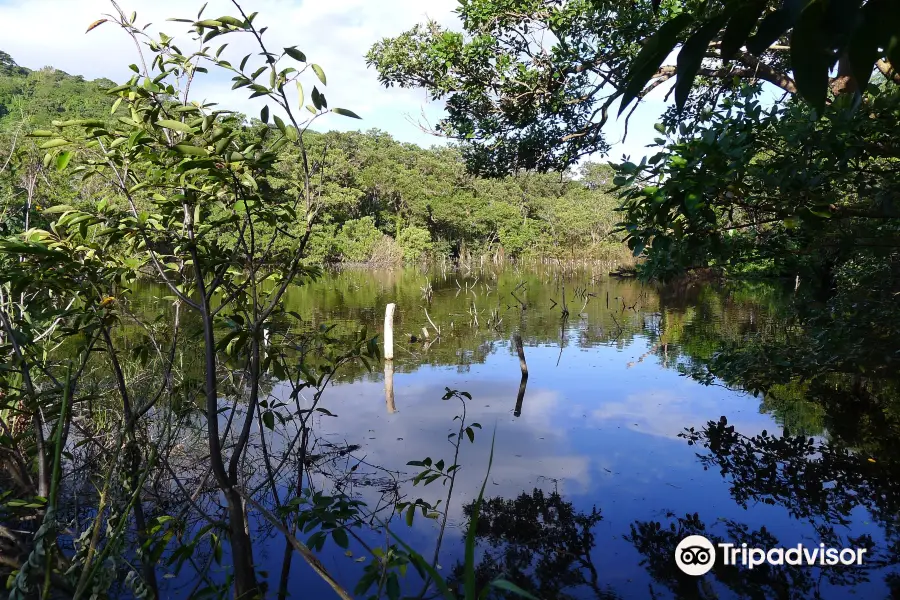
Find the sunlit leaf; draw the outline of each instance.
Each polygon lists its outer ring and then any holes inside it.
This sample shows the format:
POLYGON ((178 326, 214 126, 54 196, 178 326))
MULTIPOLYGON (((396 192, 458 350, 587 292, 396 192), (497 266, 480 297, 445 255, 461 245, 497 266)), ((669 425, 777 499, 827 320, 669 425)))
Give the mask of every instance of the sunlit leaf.
POLYGON ((322 84, 326 86, 326 77, 324 72, 322 68, 317 64, 312 64, 311 67, 322 84))
POLYGON ((204 157, 209 155, 209 153, 206 149, 191 145, 185 144, 177 144, 172 148, 180 154, 198 156, 202 156, 204 157))
POLYGON ((73 151, 63 151, 57 156, 56 163, 56 167, 58 171, 62 171, 66 168, 70 161, 73 155, 73 151))
POLYGON ((167 119, 158 120, 156 124, 167 129, 173 130, 186 133, 192 133, 193 129, 185 123, 178 121, 167 119))
POLYGON ((69 141, 61 138, 57 138, 44 143, 39 146, 40 149, 50 149, 60 147, 66 145, 70 143, 69 141))

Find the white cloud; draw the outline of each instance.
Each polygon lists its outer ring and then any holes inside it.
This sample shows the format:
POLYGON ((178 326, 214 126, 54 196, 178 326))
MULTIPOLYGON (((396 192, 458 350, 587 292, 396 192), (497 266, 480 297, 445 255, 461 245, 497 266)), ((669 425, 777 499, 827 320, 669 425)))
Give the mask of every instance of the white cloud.
MULTIPOLYGON (((563 494, 585 494, 592 488, 592 458, 575 450, 564 425, 555 416, 564 408, 557 392, 545 389, 532 389, 527 394, 527 410, 517 419, 512 413, 518 381, 505 386, 502 382, 480 381, 474 399, 467 402, 467 423, 480 422, 484 429, 477 431, 474 445, 464 438, 459 459, 462 468, 455 484, 450 515, 451 524, 462 521, 462 505, 476 498, 487 470, 493 428, 496 423, 496 444, 486 495, 512 498, 536 488, 547 490, 557 489, 563 494)), ((454 448, 447 440, 448 435, 458 431, 458 421, 453 420, 461 411, 461 403, 455 399, 442 402, 443 387, 434 382, 415 382, 415 375, 397 374, 395 380, 396 414, 386 410, 383 382, 360 382, 330 387, 323 397, 323 405, 339 418, 322 417, 315 422, 317 435, 338 445, 345 442, 363 446, 354 454, 372 464, 413 475, 420 469, 405 465, 410 460, 421 460, 426 457, 452 464, 454 448)), ((412 500, 419 497, 431 502, 444 499, 448 489, 437 482, 428 486, 403 485, 402 490, 412 500)), ((371 505, 377 504, 377 491, 373 488, 360 488, 355 491, 371 505)), ((273 444, 273 453, 280 453, 280 447, 273 444)))
MULTIPOLYGON (((270 27, 263 38, 271 49, 295 45, 325 70, 329 82, 325 90, 330 105, 349 108, 364 117, 362 123, 331 115, 317 128, 332 129, 382 128, 402 140, 429 145, 440 141, 427 135, 407 121, 407 115, 417 120, 424 109, 430 121, 439 117, 441 106, 427 104, 422 91, 386 89, 378 84, 376 71, 366 68, 364 55, 372 44, 384 37, 395 35, 419 21, 430 17, 448 25, 453 25, 455 0, 432 0, 426 6, 416 0, 391 0, 387 3, 364 0, 317 1, 275 0, 246 0, 242 3, 247 11, 259 11, 256 25, 270 27)), ((104 77, 119 81, 129 78, 128 63, 137 62, 136 48, 128 37, 111 25, 105 24, 85 35, 85 28, 113 8, 107 0, 13 0, 0 5, 0 21, 3 31, 0 47, 22 65, 34 69, 49 65, 91 79, 104 77)), ((169 17, 194 18, 202 3, 173 0, 119 0, 125 12, 137 10, 139 24, 152 23, 148 31, 154 35, 161 30, 181 40, 187 24, 166 22, 169 17)), ((195 90, 196 97, 216 101, 252 115, 257 114, 263 104, 260 100, 247 101, 244 91, 230 91, 231 83, 226 76, 203 78, 195 90)), ((225 55, 234 63, 254 49, 251 38, 231 36, 225 55)), ((207 18, 237 12, 228 0, 211 0, 204 14, 207 18)), ((314 81, 311 74, 304 82, 310 90, 314 81)))
MULTIPOLYGON (((315 129, 384 129, 402 141, 428 146, 444 141, 422 132, 415 122, 435 123, 442 115, 442 105, 428 102, 422 90, 386 89, 378 84, 376 72, 365 65, 364 55, 372 44, 384 37, 393 36, 430 17, 449 27, 459 27, 455 14, 456 0, 387 0, 379 3, 372 0, 243 0, 245 11, 259 11, 258 26, 270 26, 265 37, 271 49, 295 45, 324 68, 328 78, 326 93, 330 106, 349 107, 365 119, 361 122, 332 115, 316 124, 315 129)), ((108 0, 0 0, 0 20, 2 32, 1 49, 9 53, 19 64, 34 69, 49 65, 91 79, 103 77, 122 82, 129 77, 128 63, 137 62, 135 47, 129 38, 110 24, 101 26, 85 35, 87 25, 113 9, 108 0)), ((194 18, 202 2, 178 0, 119 0, 124 11, 136 10, 139 24, 152 23, 148 31, 155 34, 162 30, 172 36, 185 31, 186 24, 166 22, 169 17, 194 18)), ((641 105, 630 120, 628 140, 615 144, 610 156, 617 159, 624 153, 639 157, 647 152, 644 147, 654 137, 652 126, 663 106, 658 98, 641 105)), ((196 95, 254 116, 263 105, 259 99, 249 101, 242 91, 231 92, 228 77, 218 76, 204 78, 195 90, 196 95)), ((232 37, 226 56, 236 61, 253 48, 251 40, 232 37)), ((204 15, 210 17, 237 12, 229 0, 211 0, 204 15)), ((616 143, 623 135, 624 117, 610 119, 607 138, 616 143)), ((304 84, 311 88, 313 80, 307 79, 304 84)))
MULTIPOLYGON (((684 385, 655 389, 651 388, 627 395, 620 401, 607 401, 590 412, 591 419, 599 425, 617 424, 628 429, 650 435, 674 439, 682 432, 685 426, 703 426, 707 420, 716 420, 724 410, 721 395, 715 392, 716 388, 701 387, 691 381, 686 381, 684 385)), ((735 406, 730 406, 732 417, 728 421, 744 435, 753 435, 771 426, 771 419, 767 414, 747 413, 735 406)))

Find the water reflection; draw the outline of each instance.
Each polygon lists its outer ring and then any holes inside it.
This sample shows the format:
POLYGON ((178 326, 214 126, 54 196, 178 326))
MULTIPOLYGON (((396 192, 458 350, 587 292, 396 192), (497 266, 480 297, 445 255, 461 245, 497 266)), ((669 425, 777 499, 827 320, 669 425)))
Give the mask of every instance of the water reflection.
MULTIPOLYGON (((393 501, 447 502, 447 485, 413 485, 411 460, 452 460, 460 404, 441 400, 447 387, 470 392, 465 419, 485 427, 461 446, 445 537, 437 556, 445 576, 456 576, 469 515, 487 469, 491 430, 496 426, 496 450, 488 481, 485 516, 476 532, 480 541, 479 581, 486 582, 501 574, 542 598, 841 598, 851 592, 863 597, 884 597, 896 589, 894 569, 900 547, 896 526, 899 507, 896 411, 886 409, 897 395, 891 386, 848 378, 826 382, 782 382, 760 398, 743 391, 741 384, 712 377, 708 367, 725 346, 781 336, 780 291, 766 287, 694 285, 660 289, 590 276, 510 272, 430 278, 432 293, 422 296, 424 274, 345 272, 290 292, 287 305, 311 327, 332 322, 337 335, 379 330, 386 303, 396 302, 394 360, 367 371, 362 365, 343 371, 317 405, 329 412, 313 417, 316 438, 305 463, 316 491, 346 494, 391 517, 393 501), (751 570, 719 566, 702 579, 685 576, 674 566, 673 551, 680 538, 697 532, 711 539, 768 546, 827 543, 871 548, 865 569, 763 567, 751 570)), ((330 542, 321 553, 328 568, 350 589, 363 572, 362 546, 351 540, 349 556, 330 542)), ((396 514, 390 527, 429 559, 441 525, 418 516, 410 528, 396 514)), ((259 569, 279 573, 284 541, 261 521, 253 527, 272 544, 261 544, 259 569)), ((309 570, 294 569, 289 584, 317 598, 331 593, 309 570)), ((287 427, 267 440, 273 456, 287 448, 296 432, 287 427)), ((285 411, 294 410, 288 386, 273 381, 270 398, 285 401, 285 411)), ((418 594, 422 583, 411 569, 402 583, 403 593, 418 594)), ((384 531, 358 534, 370 545, 385 543, 384 531)), ((300 397, 300 410, 311 405, 300 397)))

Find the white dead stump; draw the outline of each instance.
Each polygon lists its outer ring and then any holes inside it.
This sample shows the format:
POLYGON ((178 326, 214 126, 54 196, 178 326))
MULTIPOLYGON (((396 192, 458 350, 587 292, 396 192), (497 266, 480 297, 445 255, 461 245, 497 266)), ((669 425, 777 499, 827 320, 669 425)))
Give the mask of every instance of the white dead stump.
POLYGON ((386 307, 384 326, 384 360, 393 360, 393 320, 395 308, 395 303, 389 303, 386 307))

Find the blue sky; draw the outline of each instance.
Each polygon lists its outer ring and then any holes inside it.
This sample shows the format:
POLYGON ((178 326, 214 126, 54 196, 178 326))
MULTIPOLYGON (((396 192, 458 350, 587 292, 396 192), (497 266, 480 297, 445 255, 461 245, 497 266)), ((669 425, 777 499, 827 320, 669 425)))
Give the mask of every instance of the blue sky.
MULTIPOLYGON (((402 141, 427 146, 446 142, 423 132, 416 123, 434 123, 443 115, 441 103, 429 103, 423 90, 386 89, 378 84, 376 72, 366 67, 363 56, 372 44, 384 37, 393 36, 430 17, 449 28, 459 25, 454 13, 457 0, 243 0, 244 9, 260 13, 256 24, 269 27, 266 37, 272 48, 295 45, 326 70, 328 85, 325 91, 330 105, 349 108, 364 118, 361 122, 332 115, 315 123, 314 130, 382 129, 402 141)), ((9 53, 19 64, 34 69, 49 65, 90 79, 103 77, 122 82, 131 75, 127 65, 136 61, 136 51, 130 39, 112 25, 104 25, 85 35, 86 26, 111 10, 109 0, 0 0, 0 49, 9 53)), ((639 107, 630 120, 628 140, 621 144, 624 121, 611 118, 606 129, 607 139, 614 144, 609 158, 617 161, 625 153, 637 158, 649 152, 644 148, 656 135, 653 127, 664 107, 664 85, 639 107)), ((169 17, 194 18, 203 2, 192 0, 118 0, 124 11, 137 11, 139 24, 152 23, 149 32, 163 31, 177 37, 185 31, 185 24, 166 22, 169 17)), ((258 114, 263 104, 258 100, 248 100, 242 91, 231 91, 231 81, 226 77, 207 77, 195 91, 195 99, 207 99, 250 114, 258 114)), ((211 0, 204 15, 212 17, 235 12, 228 0, 211 0)), ((238 61, 249 49, 249 39, 232 42, 224 54, 238 61)))

